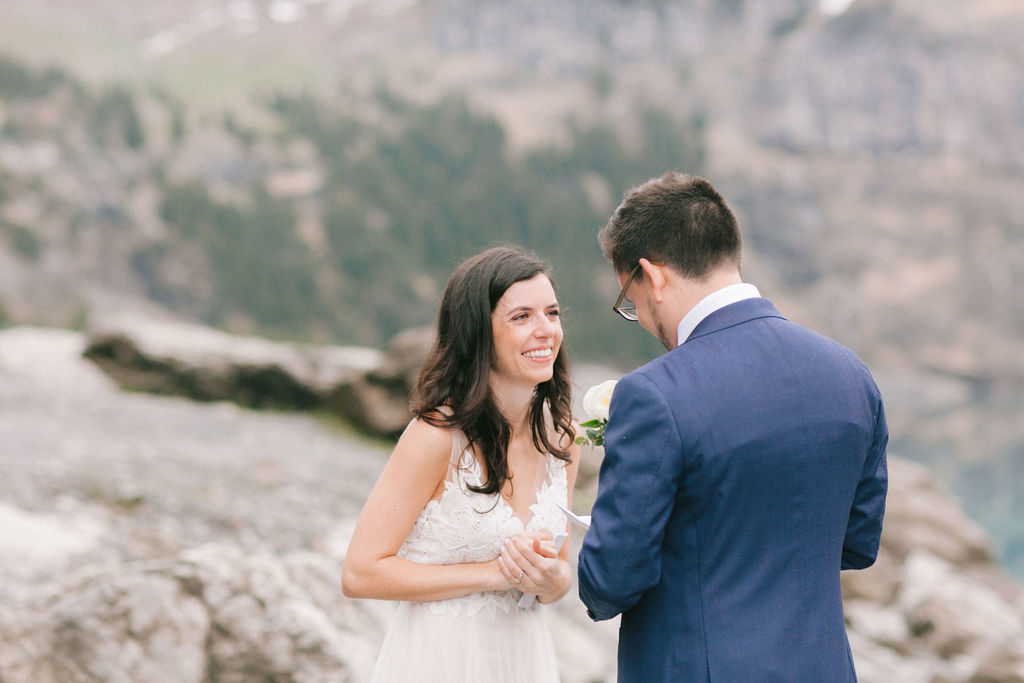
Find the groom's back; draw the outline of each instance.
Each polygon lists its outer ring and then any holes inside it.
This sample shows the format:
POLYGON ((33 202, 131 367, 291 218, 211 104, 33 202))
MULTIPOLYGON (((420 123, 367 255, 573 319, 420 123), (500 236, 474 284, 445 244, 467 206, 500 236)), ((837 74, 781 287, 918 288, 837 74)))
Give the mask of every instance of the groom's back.
POLYGON ((685 633, 690 642, 667 644, 697 679, 702 668, 711 680, 853 680, 842 610, 839 571, 846 551, 853 567, 870 565, 877 547, 877 529, 864 529, 863 539, 849 533, 852 509, 876 433, 881 401, 869 372, 849 350, 826 338, 783 319, 763 300, 750 300, 713 313, 684 344, 640 370, 668 398, 682 444, 681 452, 665 456, 683 458, 677 498, 665 530, 662 579, 623 619, 623 645, 628 651, 630 623, 662 622, 660 629, 670 639, 685 633), (652 619, 666 605, 686 606, 652 619), (774 315, 750 314, 766 305, 774 315))

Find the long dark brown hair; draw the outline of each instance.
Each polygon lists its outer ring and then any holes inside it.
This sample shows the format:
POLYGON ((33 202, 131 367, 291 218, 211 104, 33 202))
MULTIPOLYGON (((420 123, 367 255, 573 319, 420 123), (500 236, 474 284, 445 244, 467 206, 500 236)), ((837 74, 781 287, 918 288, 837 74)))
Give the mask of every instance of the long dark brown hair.
MULTIPOLYGON (((498 301, 513 284, 543 274, 554 283, 547 265, 534 254, 512 247, 495 247, 470 258, 459 265, 449 280, 440 305, 435 341, 422 368, 412 405, 412 414, 428 423, 443 428, 463 430, 470 444, 482 454, 487 477, 480 487, 470 486, 472 490, 485 494, 499 493, 510 477, 507 454, 512 429, 498 408, 490 389, 489 380, 494 357, 492 314, 498 301), (440 411, 442 405, 450 408, 450 415, 440 411)), ((568 362, 563 345, 554 361, 552 379, 535 386, 529 413, 533 444, 540 452, 548 452, 565 462, 571 459, 568 447, 574 437, 568 362), (559 443, 552 443, 545 413, 550 415, 559 443)))

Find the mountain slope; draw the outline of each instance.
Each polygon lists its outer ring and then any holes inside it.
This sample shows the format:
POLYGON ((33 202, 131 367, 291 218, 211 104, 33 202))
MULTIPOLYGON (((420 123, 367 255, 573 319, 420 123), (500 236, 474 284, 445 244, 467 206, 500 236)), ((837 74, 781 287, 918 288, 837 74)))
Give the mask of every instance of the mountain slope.
POLYGON ((428 322, 446 274, 458 257, 500 238, 522 242, 552 259, 569 312, 569 339, 581 356, 632 365, 659 351, 652 342, 604 313, 617 288, 591 238, 626 187, 674 165, 709 176, 735 206, 746 233, 745 274, 790 317, 838 339, 869 362, 888 399, 894 449, 930 464, 1000 540, 1004 559, 1024 572, 1024 511, 1012 485, 1023 473, 1024 305, 1013 289, 1024 264, 1024 81, 1021 77, 1024 8, 1012 0, 915 3, 908 0, 669 2, 274 2, 16 3, 4 0, 0 40, 16 62, 0 81, 0 320, 81 326, 104 311, 129 305, 159 307, 236 331, 377 345, 401 327, 428 322), (10 75, 29 62, 28 93, 10 75), (68 72, 64 77, 40 70, 52 62, 68 72))

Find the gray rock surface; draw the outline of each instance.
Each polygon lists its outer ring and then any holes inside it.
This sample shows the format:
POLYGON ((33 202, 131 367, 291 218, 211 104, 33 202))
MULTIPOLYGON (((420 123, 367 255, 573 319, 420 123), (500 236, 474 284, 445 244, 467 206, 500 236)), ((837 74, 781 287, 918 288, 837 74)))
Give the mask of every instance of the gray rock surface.
MULTIPOLYGON (((257 412, 229 402, 199 403, 180 398, 119 391, 112 380, 82 356, 88 340, 79 333, 51 329, 15 328, 0 331, 0 609, 0 679, 7 683, 59 681, 363 681, 367 678, 390 612, 388 603, 344 599, 339 590, 340 567, 355 519, 387 456, 389 442, 370 440, 307 413, 257 412)), ((891 489, 882 550, 875 567, 842 576, 848 629, 861 681, 1024 681, 1024 589, 994 565, 988 539, 921 467, 895 457, 890 460, 891 489)), ((614 680, 616 623, 592 624, 573 593, 549 609, 565 683, 614 680)), ((576 507, 585 513, 596 481, 584 478, 576 495, 576 507)), ((604 369, 580 370, 584 387, 609 377, 604 369)), ((599 449, 583 451, 589 467, 597 466, 599 449)))
MULTIPOLYGON (((390 443, 370 440, 333 421, 302 412, 254 411, 226 401, 199 403, 178 397, 119 391, 114 381, 81 355, 89 342, 85 335, 56 329, 16 328, 0 331, 0 602, 0 679, 7 683, 46 681, 239 681, 243 680, 366 681, 392 606, 384 602, 348 600, 340 592, 341 564, 355 520, 388 454, 390 443)), ((577 600, 568 598, 549 610, 567 683, 606 680, 614 673, 615 624, 592 625, 577 600)))
POLYGON ((978 526, 966 517, 954 497, 942 490, 920 465, 890 457, 890 487, 880 555, 875 565, 867 570, 843 573, 844 605, 860 680, 937 681, 1024 681, 1024 588, 994 564, 990 542, 978 526))
POLYGON ((392 339, 378 364, 353 380, 341 383, 326 397, 326 404, 332 411, 348 420, 363 431, 372 434, 391 437, 396 436, 406 427, 411 417, 409 406, 409 397, 418 380, 419 371, 433 340, 433 331, 429 328, 414 328, 398 334, 392 339))
POLYGON ((431 330, 413 329, 397 335, 385 352, 363 347, 344 347, 275 342, 259 338, 233 335, 192 323, 152 315, 123 313, 108 317, 93 327, 84 354, 125 388, 160 394, 179 395, 202 401, 232 401, 247 407, 309 410, 327 408, 370 435, 393 436, 401 432, 409 420, 408 397, 430 341, 431 330))
POLYGON ((308 552, 277 556, 243 554, 238 548, 213 544, 191 549, 171 558, 128 563, 115 568, 92 564, 49 585, 41 586, 0 619, 6 638, 21 645, 0 656, 0 668, 6 680, 47 681, 91 680, 170 681, 235 681, 268 680, 322 681, 364 680, 386 617, 385 605, 371 601, 338 601, 338 563, 321 554, 308 552))

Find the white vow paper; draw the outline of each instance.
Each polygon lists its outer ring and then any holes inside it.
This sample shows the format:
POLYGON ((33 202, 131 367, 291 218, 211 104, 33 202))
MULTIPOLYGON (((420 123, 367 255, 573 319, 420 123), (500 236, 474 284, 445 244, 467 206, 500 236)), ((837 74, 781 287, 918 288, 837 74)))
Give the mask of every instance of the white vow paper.
MULTIPOLYGON (((577 515, 549 495, 544 497, 558 507, 568 517, 571 524, 578 526, 585 530, 589 528, 591 517, 588 515, 577 515)), ((530 607, 536 598, 536 594, 523 594, 516 605, 521 608, 530 607)), ((560 533, 554 537, 554 541, 556 553, 560 550, 567 537, 567 533, 560 533)), ((544 495, 544 494, 538 491, 538 495, 544 495)))
POLYGON ((591 515, 578 515, 573 512, 554 498, 539 492, 537 493, 560 509, 569 519, 571 523, 585 530, 590 527, 591 515))

